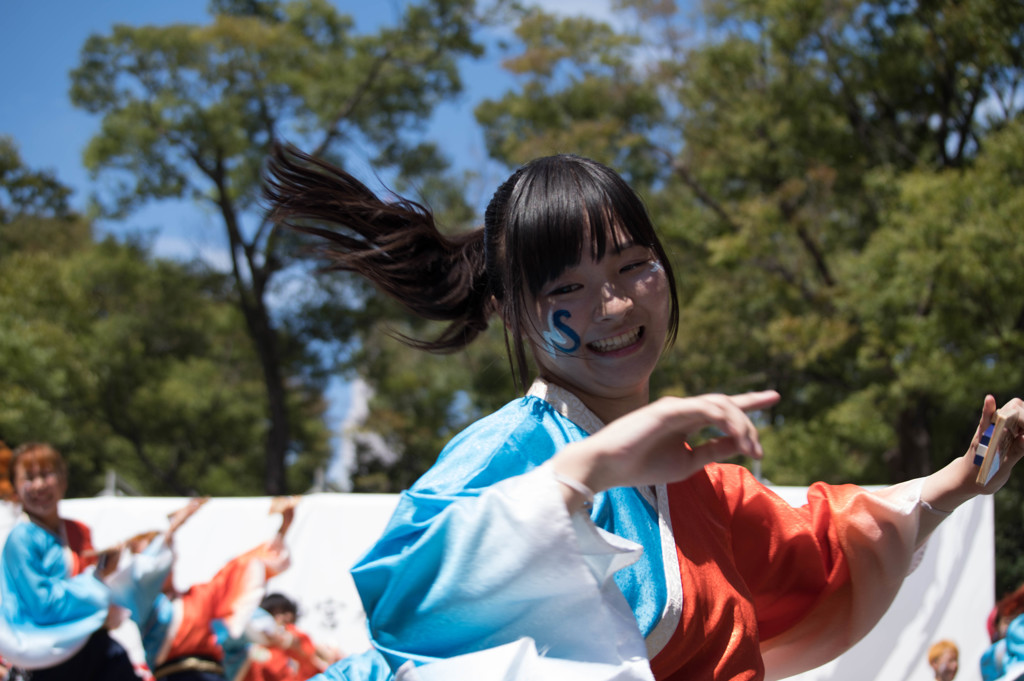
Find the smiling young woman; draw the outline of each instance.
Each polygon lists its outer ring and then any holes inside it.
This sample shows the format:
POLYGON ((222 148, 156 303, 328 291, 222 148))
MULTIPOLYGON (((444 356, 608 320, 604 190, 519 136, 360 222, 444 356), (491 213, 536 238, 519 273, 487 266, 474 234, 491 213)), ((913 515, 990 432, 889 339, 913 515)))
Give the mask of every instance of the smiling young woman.
POLYGON ((67 490, 67 469, 64 459, 56 449, 46 443, 25 443, 14 450, 11 465, 11 481, 26 518, 13 528, 3 548, 0 576, 0 655, 20 673, 29 672, 33 681, 54 681, 77 679, 138 680, 126 651, 106 633, 113 624, 111 592, 91 567, 95 561, 89 528, 85 524, 59 517, 59 504, 67 490))
MULTIPOLYGON (((454 237, 443 236, 424 207, 403 199, 382 200, 347 172, 290 148, 280 147, 269 162, 266 189, 273 220, 315 237, 328 268, 359 273, 415 314, 449 324, 437 339, 411 341, 423 350, 448 352, 467 346, 497 316, 505 325, 511 364, 525 394, 453 437, 431 469, 406 492, 382 538, 351 570, 366 611, 373 648, 330 667, 327 679, 470 678, 500 646, 527 644, 543 652, 528 678, 564 679, 570 667, 590 679, 759 679, 789 675, 818 666, 853 645, 885 613, 918 549, 938 523, 968 497, 997 490, 1024 452, 1024 402, 1015 398, 1005 408, 1013 423, 998 476, 984 487, 976 485, 973 458, 981 427, 966 453, 934 475, 873 493, 851 486, 814 485, 807 506, 793 509, 739 466, 717 463, 730 456, 762 457, 757 430, 748 413, 768 409, 781 398, 772 390, 733 395, 668 396, 649 403, 649 380, 662 351, 675 337, 679 315, 673 270, 640 198, 614 170, 570 154, 539 158, 518 169, 498 188, 487 209, 483 227, 454 237), (691 447, 686 437, 711 426, 722 436, 691 447), (528 353, 538 370, 530 383, 528 353)), ((987 425, 997 408, 991 395, 984 400, 980 425, 987 425)))

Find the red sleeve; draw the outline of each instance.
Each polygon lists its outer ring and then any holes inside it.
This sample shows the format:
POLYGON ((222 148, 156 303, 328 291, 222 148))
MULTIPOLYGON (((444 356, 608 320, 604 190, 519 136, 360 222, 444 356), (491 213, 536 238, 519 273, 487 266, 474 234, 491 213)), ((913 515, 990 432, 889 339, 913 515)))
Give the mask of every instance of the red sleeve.
POLYGON ((825 603, 844 602, 849 591, 850 567, 828 503, 830 496, 842 497, 860 491, 854 487, 814 489, 809 505, 795 509, 741 467, 730 465, 710 465, 688 480, 668 486, 670 515, 676 543, 683 597, 680 620, 668 644, 651 660, 656 679, 666 680, 701 678, 763 679, 762 643, 809 620, 825 603))
POLYGON ((849 567, 837 534, 833 509, 843 507, 847 498, 864 490, 853 485, 831 486, 817 484, 809 488, 807 505, 795 508, 757 480, 742 466, 721 466, 711 478, 731 515, 732 545, 737 567, 752 596, 761 639, 769 639, 787 630, 802 619, 818 604, 833 594, 849 581, 849 567))
POLYGON ((873 491, 852 485, 813 484, 807 491, 807 504, 794 508, 753 478, 743 467, 714 466, 710 476, 728 515, 732 559, 752 600, 763 661, 771 676, 786 677, 823 664, 850 648, 873 628, 892 602, 910 568, 914 554, 921 542, 920 479, 873 491))
POLYGON ((210 581, 194 585, 180 597, 181 609, 181 622, 167 654, 167 659, 189 655, 203 655, 219 660, 224 656, 210 624, 214 619, 222 619, 233 636, 240 636, 247 622, 265 594, 266 581, 275 574, 266 563, 272 553, 267 544, 263 544, 227 562, 210 581))

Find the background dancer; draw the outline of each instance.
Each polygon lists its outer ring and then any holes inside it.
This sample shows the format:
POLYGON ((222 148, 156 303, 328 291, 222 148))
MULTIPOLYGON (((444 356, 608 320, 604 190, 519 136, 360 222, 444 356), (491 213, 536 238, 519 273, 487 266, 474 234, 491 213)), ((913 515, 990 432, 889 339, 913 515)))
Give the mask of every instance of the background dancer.
POLYGON ((171 547, 159 544, 135 547, 141 557, 150 560, 139 570, 137 565, 128 568, 132 578, 115 587, 120 600, 132 604, 132 616, 141 631, 148 662, 156 678, 171 681, 220 681, 224 680, 223 653, 214 624, 220 620, 233 637, 239 637, 265 594, 267 581, 288 567, 289 557, 284 539, 293 519, 298 497, 273 499, 270 511, 283 515, 281 525, 273 539, 229 561, 207 582, 194 585, 184 592, 177 592, 173 587, 171 547), (148 601, 146 595, 152 593, 152 584, 163 584, 163 589, 148 601))
POLYGON ((57 450, 45 443, 26 443, 14 449, 10 468, 13 487, 25 516, 11 531, 3 548, 0 578, 0 656, 12 666, 15 678, 30 678, 34 681, 71 680, 138 681, 128 654, 107 632, 117 624, 117 609, 112 602, 111 590, 103 582, 104 570, 96 571, 90 529, 81 522, 59 517, 58 506, 67 489, 67 470, 65 461, 57 450))

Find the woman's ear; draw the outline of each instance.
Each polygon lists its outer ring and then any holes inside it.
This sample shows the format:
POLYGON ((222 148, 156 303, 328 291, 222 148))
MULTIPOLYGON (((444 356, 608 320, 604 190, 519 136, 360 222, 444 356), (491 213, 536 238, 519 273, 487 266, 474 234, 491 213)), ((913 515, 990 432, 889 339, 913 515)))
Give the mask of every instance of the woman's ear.
POLYGON ((488 308, 491 313, 499 317, 507 329, 509 326, 509 321, 507 317, 506 312, 502 303, 493 293, 488 300, 488 308))

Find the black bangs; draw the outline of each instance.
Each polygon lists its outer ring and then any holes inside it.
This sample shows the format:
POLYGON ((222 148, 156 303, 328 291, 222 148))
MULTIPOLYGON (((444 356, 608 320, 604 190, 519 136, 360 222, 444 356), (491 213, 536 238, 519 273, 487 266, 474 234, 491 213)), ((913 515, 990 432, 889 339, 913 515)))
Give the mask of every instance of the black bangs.
POLYGON ((588 256, 598 260, 607 252, 609 236, 612 240, 611 248, 622 249, 616 226, 626 233, 634 244, 660 248, 648 215, 638 196, 618 175, 603 165, 581 157, 564 155, 539 159, 527 165, 508 198, 505 251, 509 255, 507 281, 515 290, 524 285, 531 295, 536 295, 545 284, 581 262, 585 244, 592 244, 592 252, 588 256), (521 272, 523 279, 514 281, 521 272))

